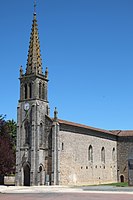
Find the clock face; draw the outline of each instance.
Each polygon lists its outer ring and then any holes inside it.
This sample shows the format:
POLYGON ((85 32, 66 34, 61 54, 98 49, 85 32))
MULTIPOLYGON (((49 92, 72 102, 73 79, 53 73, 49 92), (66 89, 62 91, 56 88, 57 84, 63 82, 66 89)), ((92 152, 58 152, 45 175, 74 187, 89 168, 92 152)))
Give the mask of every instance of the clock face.
POLYGON ((29 103, 25 103, 24 106, 24 110, 27 111, 28 111, 30 107, 29 103))

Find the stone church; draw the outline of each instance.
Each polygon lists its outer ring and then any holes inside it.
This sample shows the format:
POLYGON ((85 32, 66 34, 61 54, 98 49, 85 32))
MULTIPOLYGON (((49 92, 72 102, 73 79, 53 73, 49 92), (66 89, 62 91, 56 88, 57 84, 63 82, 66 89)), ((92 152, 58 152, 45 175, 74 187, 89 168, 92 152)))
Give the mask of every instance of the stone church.
POLYGON ((123 182, 128 181, 129 185, 133 185, 133 131, 126 131, 116 130, 112 131, 91 127, 84 125, 58 119, 58 113, 56 107, 55 109, 53 118, 51 118, 49 113, 48 90, 48 71, 47 67, 44 74, 43 72, 40 51, 40 47, 37 24, 36 13, 34 12, 27 63, 26 72, 20 67, 20 97, 17 109, 17 137, 16 160, 16 185, 24 186, 41 185, 75 185, 96 184, 116 182, 123 182))

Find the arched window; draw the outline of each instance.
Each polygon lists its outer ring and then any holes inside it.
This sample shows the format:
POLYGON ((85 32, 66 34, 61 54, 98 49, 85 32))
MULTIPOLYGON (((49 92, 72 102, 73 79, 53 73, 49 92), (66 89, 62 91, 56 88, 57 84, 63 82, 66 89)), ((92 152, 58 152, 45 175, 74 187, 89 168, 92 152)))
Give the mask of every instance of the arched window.
POLYGON ((101 152, 101 162, 104 163, 105 163, 105 149, 106 148, 102 147, 101 152))
POLYGON ((43 125, 44 124, 40 123, 40 145, 44 144, 43 143, 43 125))
POLYGON ((63 151, 64 149, 64 143, 62 143, 62 147, 61 147, 63 151))
POLYGON ((46 114, 49 115, 49 108, 47 104, 46 109, 46 114))
POLYGON ((21 101, 24 97, 23 96, 23 91, 24 93, 23 89, 24 91, 23 83, 21 83, 20 88, 20 99, 21 101))
POLYGON ((88 160, 91 162, 93 162, 93 149, 91 145, 90 145, 88 149, 88 160))
POLYGON ((115 161, 115 148, 113 148, 112 153, 112 160, 115 161))
POLYGON ((41 100, 42 96, 42 85, 40 81, 39 86, 39 97, 41 100))
POLYGON ((42 90, 42 99, 45 99, 45 85, 43 83, 42 90))
POLYGON ((42 170, 42 166, 40 164, 39 171, 40 173, 42 170))
POLYGON ((30 125, 27 119, 24 124, 25 128, 25 142, 26 144, 30 144, 30 125))
POLYGON ((27 85, 26 83, 24 87, 25 89, 25 99, 27 99, 27 85))
POLYGON ((29 98, 32 98, 32 85, 33 84, 29 83, 29 98))

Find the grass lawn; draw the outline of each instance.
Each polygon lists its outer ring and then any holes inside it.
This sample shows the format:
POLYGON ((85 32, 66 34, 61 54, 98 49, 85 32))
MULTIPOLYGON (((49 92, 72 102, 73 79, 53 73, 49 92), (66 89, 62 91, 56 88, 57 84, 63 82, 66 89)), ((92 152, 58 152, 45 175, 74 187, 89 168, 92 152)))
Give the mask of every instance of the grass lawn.
POLYGON ((128 187, 128 182, 119 182, 117 183, 109 183, 105 184, 107 183, 103 184, 91 185, 87 185, 73 186, 76 187, 84 187, 89 186, 87 187, 92 186, 108 186, 121 187, 128 187))
POLYGON ((107 184, 103 184, 101 185, 110 186, 123 187, 128 187, 128 183, 126 182, 119 182, 117 183, 113 183, 107 184))

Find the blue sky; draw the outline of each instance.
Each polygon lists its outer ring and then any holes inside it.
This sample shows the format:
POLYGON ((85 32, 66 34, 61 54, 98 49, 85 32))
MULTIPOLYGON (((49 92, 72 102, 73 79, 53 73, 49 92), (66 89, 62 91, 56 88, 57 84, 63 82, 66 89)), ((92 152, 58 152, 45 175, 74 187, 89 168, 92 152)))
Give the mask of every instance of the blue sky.
MULTIPOLYGON (((133 129, 133 0, 37 0, 37 16, 43 66, 43 70, 47 65, 49 69, 49 102, 51 110, 52 117, 54 108, 57 105, 59 118, 101 128, 108 129, 133 129)), ((8 119, 12 119, 16 120, 16 109, 19 98, 19 68, 21 64, 25 70, 26 66, 27 56, 29 45, 29 41, 33 16, 33 0, 1 0, 0 9, 0 95, 0 114, 6 114, 8 119)))

